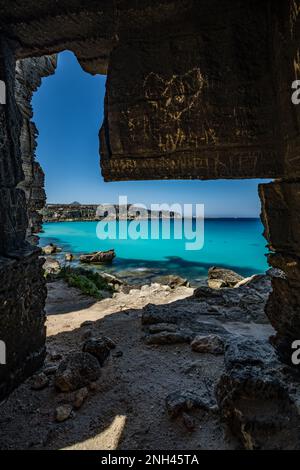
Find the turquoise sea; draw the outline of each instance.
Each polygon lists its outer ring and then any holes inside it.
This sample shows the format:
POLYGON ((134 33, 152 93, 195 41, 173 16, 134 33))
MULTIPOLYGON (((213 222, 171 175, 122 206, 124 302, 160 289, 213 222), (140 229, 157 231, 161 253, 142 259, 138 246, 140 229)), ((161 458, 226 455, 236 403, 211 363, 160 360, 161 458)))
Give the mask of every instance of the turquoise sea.
MULTIPOLYGON (((114 248, 116 252, 116 258, 111 266, 97 266, 92 269, 109 271, 132 280, 132 282, 147 281, 155 281, 155 277, 166 274, 176 274, 187 278, 195 285, 207 276, 208 269, 212 266, 219 266, 229 268, 245 276, 265 272, 268 268, 266 257, 266 241, 263 236, 263 227, 260 219, 206 219, 204 225, 204 245, 202 249, 197 251, 187 251, 185 245, 186 239, 175 239, 172 228, 173 222, 171 220, 171 239, 167 240, 162 239, 112 240, 99 240, 96 235, 97 222, 63 222, 47 223, 43 225, 44 232, 40 234, 40 247, 52 242, 64 249, 60 256, 63 260, 63 252, 71 252, 76 255, 89 252, 114 248)), ((160 221, 160 225, 165 222, 160 221)))

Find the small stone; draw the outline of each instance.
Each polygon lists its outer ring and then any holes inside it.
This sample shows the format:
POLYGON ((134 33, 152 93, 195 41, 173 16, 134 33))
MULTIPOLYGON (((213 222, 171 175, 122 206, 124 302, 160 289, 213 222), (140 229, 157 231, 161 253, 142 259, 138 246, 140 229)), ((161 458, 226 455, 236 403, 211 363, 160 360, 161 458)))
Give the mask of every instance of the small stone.
POLYGON ((62 354, 55 351, 51 352, 48 352, 49 358, 52 362, 58 361, 62 359, 62 354))
POLYGON ((191 416, 184 412, 183 414, 182 412, 182 417, 183 423, 188 431, 191 432, 193 432, 194 431, 196 426, 195 421, 191 416))
POLYGON ((65 255, 65 259, 68 263, 69 262, 73 261, 74 257, 72 253, 66 253, 65 255))
POLYGON ((48 386, 49 382, 49 379, 44 372, 41 373, 36 375, 32 377, 32 379, 31 388, 34 390, 41 390, 48 386))
POLYGON ((170 331, 163 331, 159 333, 153 334, 146 336, 145 340, 146 344, 151 345, 157 344, 158 345, 176 344, 183 343, 189 343, 191 339, 191 335, 183 331, 178 330, 174 332, 170 331))
POLYGON ((43 373, 48 376, 50 375, 54 375, 56 372, 58 368, 58 366, 54 365, 45 365, 44 370, 43 368, 43 373))
POLYGON ((70 418, 71 417, 72 409, 73 409, 71 405, 67 404, 63 405, 62 405, 56 408, 55 417, 56 421, 59 422, 63 422, 70 418))
POLYGON ((83 387, 83 388, 79 390, 76 392, 73 405, 77 409, 81 408, 81 407, 88 396, 89 392, 87 387, 83 387))
POLYGON ((192 350, 196 352, 203 353, 208 353, 217 355, 225 353, 224 352, 224 343, 222 339, 217 335, 213 335, 201 336, 200 335, 195 337, 191 344, 192 350))
POLYGON ((113 353, 113 357, 118 358, 123 356, 123 352, 121 351, 117 351, 114 355, 113 353))

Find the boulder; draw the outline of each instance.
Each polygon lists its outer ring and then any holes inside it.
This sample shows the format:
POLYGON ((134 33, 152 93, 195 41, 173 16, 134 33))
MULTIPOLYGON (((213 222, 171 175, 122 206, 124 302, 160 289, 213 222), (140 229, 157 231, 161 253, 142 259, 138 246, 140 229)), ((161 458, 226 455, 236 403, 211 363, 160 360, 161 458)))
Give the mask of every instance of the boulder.
POLYGON ((224 353, 224 342, 220 336, 216 335, 209 335, 203 336, 197 335, 194 339, 191 344, 191 347, 193 351, 201 353, 206 353, 218 355, 224 353))
POLYGON ((49 243, 51 244, 47 245, 44 247, 42 249, 43 254, 48 255, 54 254, 59 252, 62 250, 54 244, 53 243, 49 243))
POLYGON ((110 354, 110 350, 116 347, 115 343, 108 337, 103 336, 99 338, 90 338, 86 340, 83 346, 83 351, 90 354, 96 358, 99 362, 102 367, 110 354))
POLYGON ((55 385, 61 392, 68 392, 77 390, 84 387, 97 380, 101 374, 101 369, 98 360, 92 355, 87 352, 74 352, 76 353, 71 353, 60 363, 55 376, 55 385))
POLYGON ((66 253, 65 255, 65 259, 68 263, 69 262, 73 261, 74 257, 72 253, 66 253))
POLYGON ((47 257, 43 265, 43 268, 46 275, 57 274, 60 272, 61 268, 61 266, 59 262, 55 259, 51 257, 47 257))
POLYGON ((221 286, 222 287, 233 287, 239 282, 243 280, 243 277, 231 270, 218 267, 211 267, 208 272, 208 286, 212 288, 217 285, 215 281, 217 280, 221 286))
POLYGON ((84 263, 95 264, 99 264, 108 263, 112 262, 116 255, 114 250, 112 249, 113 250, 93 252, 94 253, 86 254, 80 256, 80 262, 84 263))

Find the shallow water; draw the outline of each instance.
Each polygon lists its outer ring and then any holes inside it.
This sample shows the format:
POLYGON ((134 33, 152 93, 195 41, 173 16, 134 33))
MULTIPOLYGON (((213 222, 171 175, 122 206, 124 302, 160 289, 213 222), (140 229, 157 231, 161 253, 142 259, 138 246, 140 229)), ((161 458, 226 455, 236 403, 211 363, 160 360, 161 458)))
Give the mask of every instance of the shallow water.
POLYGON ((40 246, 44 246, 52 242, 63 248, 63 252, 69 251, 77 255, 98 250, 106 250, 114 247, 117 254, 112 266, 96 267, 96 269, 114 272, 135 282, 141 279, 145 281, 153 281, 155 277, 165 274, 177 274, 187 278, 195 284, 206 276, 209 267, 216 265, 232 269, 244 276, 249 276, 256 273, 261 273, 268 269, 266 257, 266 241, 262 235, 263 229, 260 219, 206 219, 204 226, 204 245, 201 250, 193 251, 186 250, 186 239, 175 239, 173 229, 174 222, 171 220, 171 239, 167 240, 161 238, 161 221, 160 225, 160 239, 116 240, 99 240, 96 235, 97 222, 61 222, 44 224, 44 233, 40 233, 40 246))

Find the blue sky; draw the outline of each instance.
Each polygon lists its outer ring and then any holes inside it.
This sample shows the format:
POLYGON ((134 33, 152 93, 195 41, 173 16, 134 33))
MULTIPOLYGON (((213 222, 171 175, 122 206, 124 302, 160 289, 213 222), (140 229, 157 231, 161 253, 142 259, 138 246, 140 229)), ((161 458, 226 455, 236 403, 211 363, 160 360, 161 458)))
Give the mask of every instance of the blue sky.
POLYGON ((143 203, 148 206, 152 203, 201 203, 205 205, 205 216, 210 217, 258 217, 260 212, 260 204, 257 191, 258 180, 176 181, 145 181, 104 183, 99 167, 99 144, 98 135, 103 117, 103 106, 105 90, 105 76, 92 76, 84 72, 71 52, 66 51, 60 54, 56 74, 43 80, 42 85, 33 98, 34 120, 39 130, 37 157, 45 172, 46 178, 47 203, 69 203, 75 201, 82 203, 117 203, 119 195, 127 195, 129 203, 143 203))

